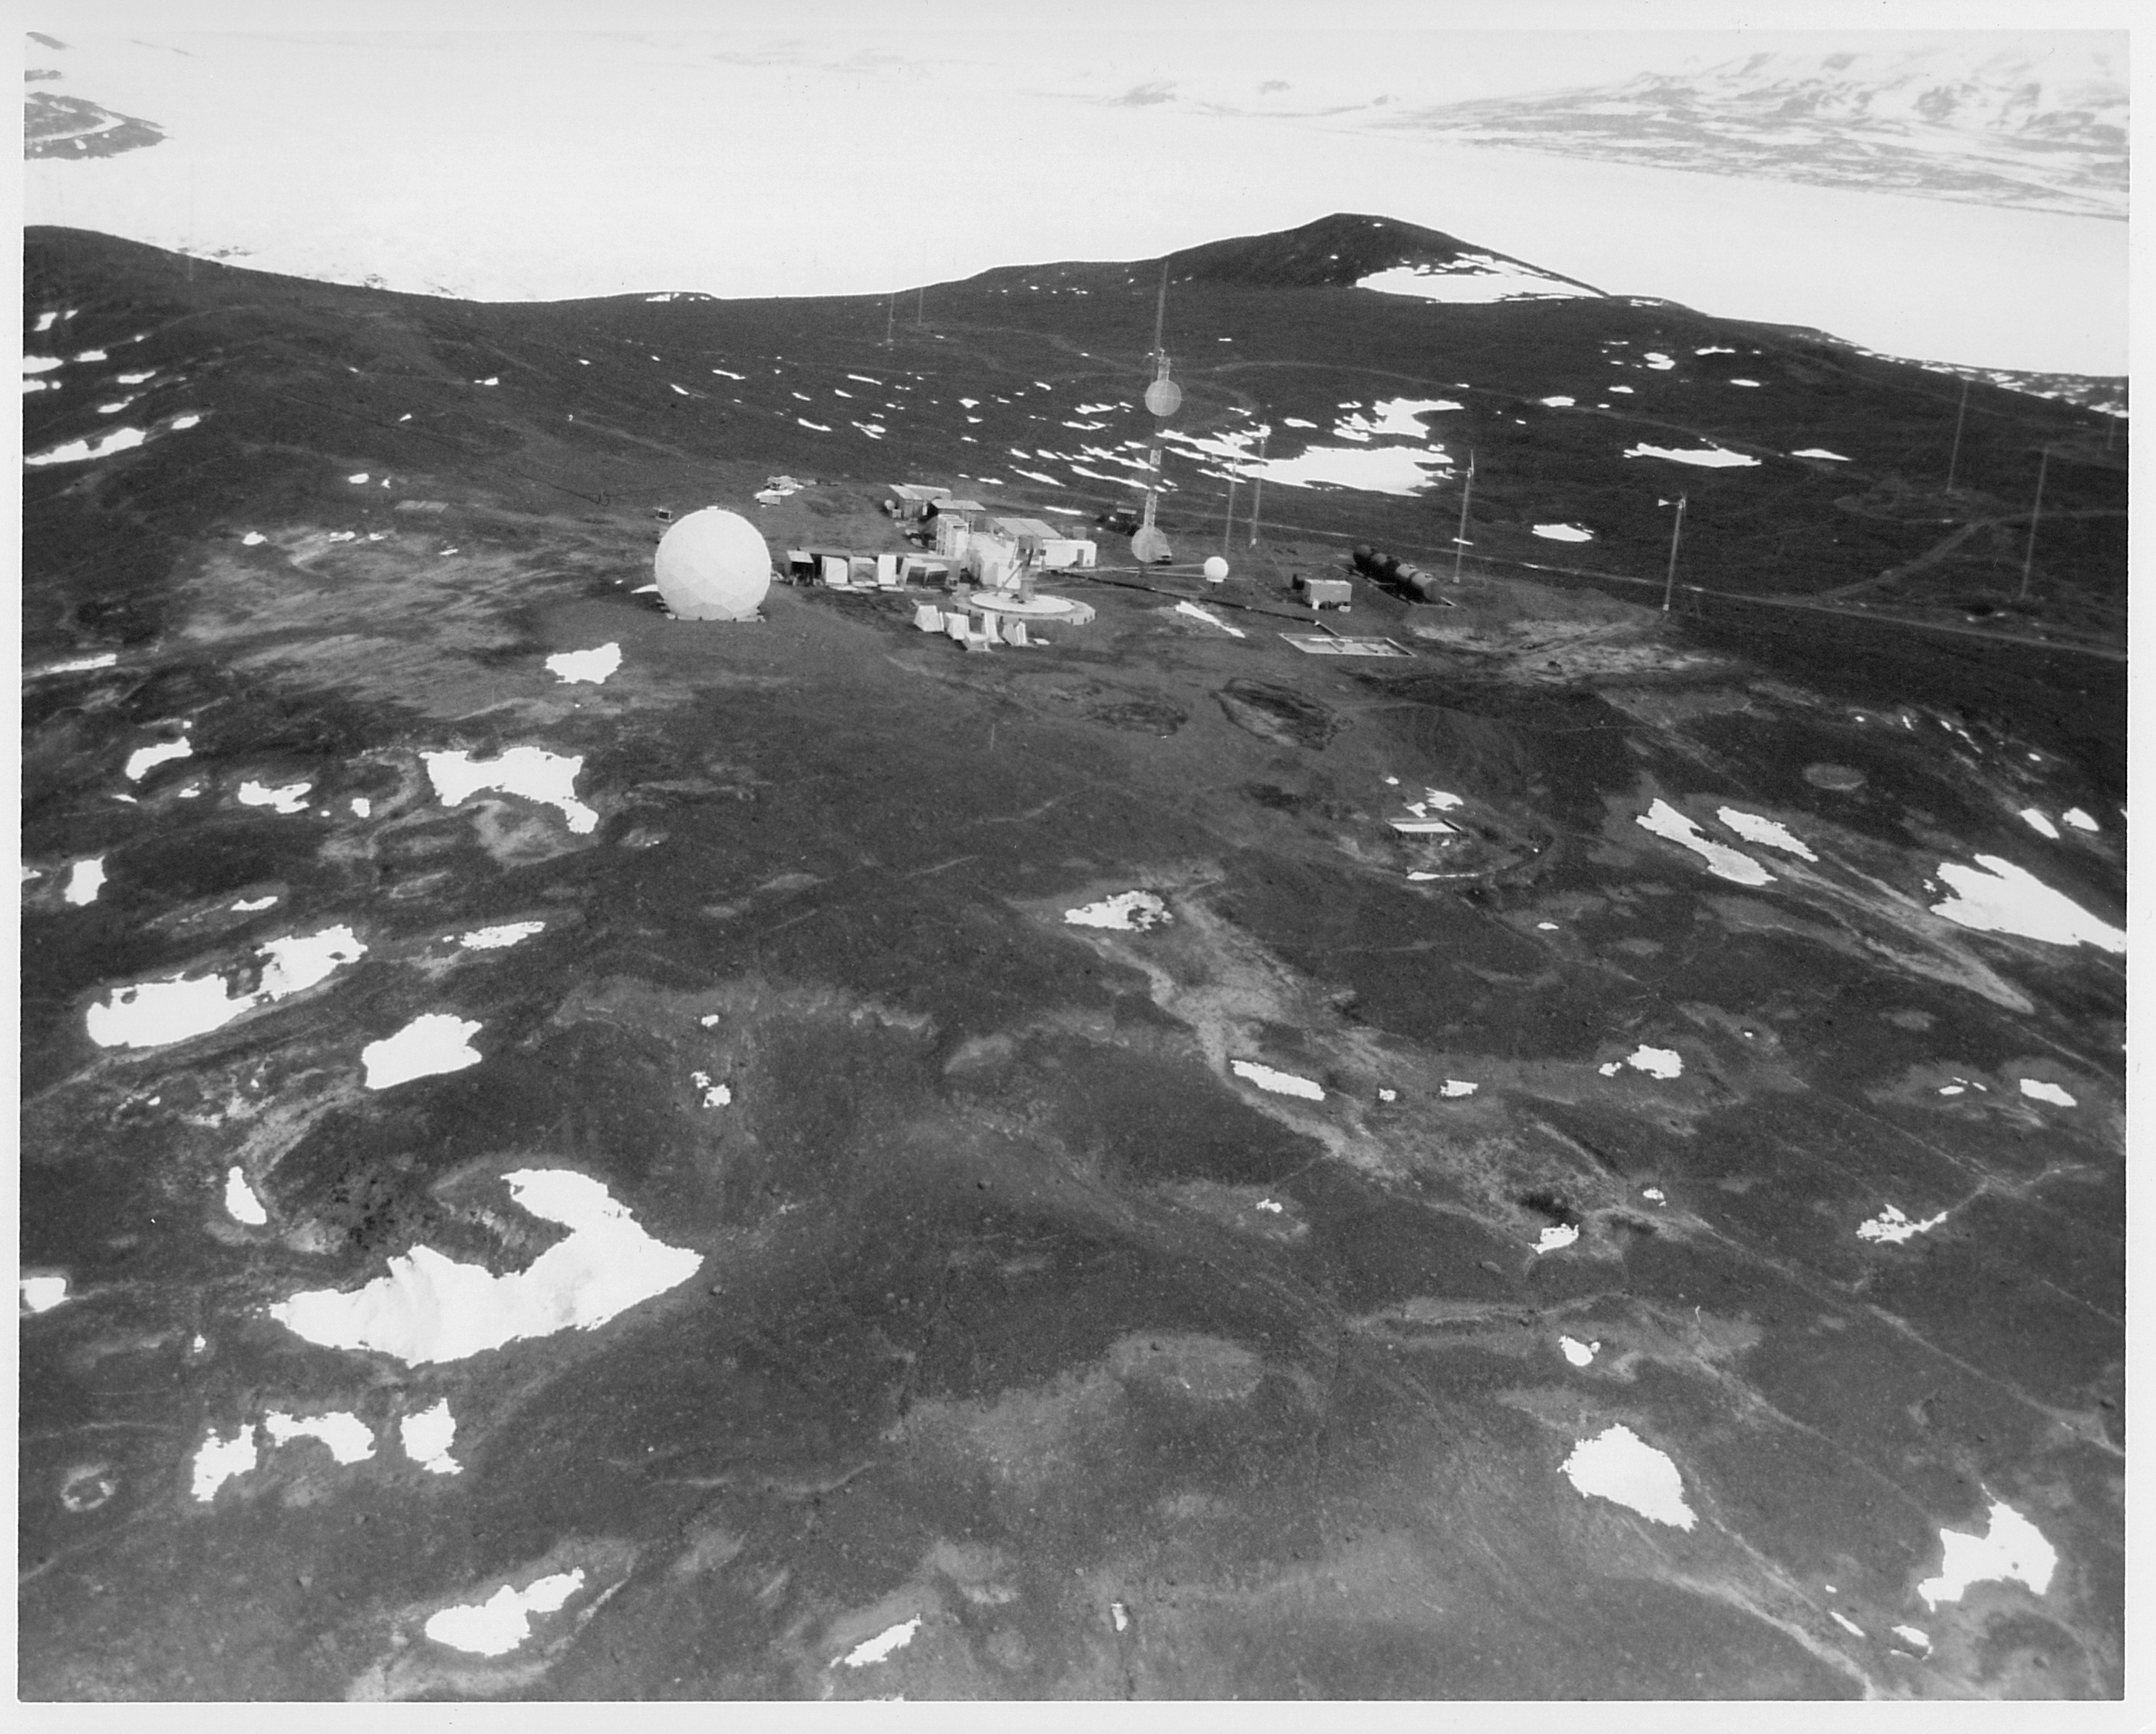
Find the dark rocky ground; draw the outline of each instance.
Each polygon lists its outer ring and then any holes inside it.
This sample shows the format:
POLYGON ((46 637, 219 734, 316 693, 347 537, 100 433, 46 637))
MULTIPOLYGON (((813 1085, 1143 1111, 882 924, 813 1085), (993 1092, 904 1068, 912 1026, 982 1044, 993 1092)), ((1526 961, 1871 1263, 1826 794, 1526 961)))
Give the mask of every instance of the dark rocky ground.
MULTIPOLYGON (((1450 608, 1409 607, 1361 583, 1348 627, 1392 635, 1411 659, 1304 657, 1285 582, 1359 537, 1426 556, 1450 535, 1458 500, 1268 489, 1270 529, 1219 598, 1234 639, 1143 589, 1075 583, 1098 620, 984 657, 912 630, 910 601, 775 588, 759 626, 673 624, 649 604, 654 506, 736 505, 777 471, 817 482, 762 515, 771 537, 889 544, 882 483, 978 475, 1070 401, 1135 395, 1158 264, 1010 273, 934 290, 886 349, 881 301, 469 306, 197 266, 106 238, 41 229, 29 241, 28 347, 73 360, 26 403, 28 452, 139 424, 141 446, 25 475, 22 1259, 68 1297, 22 1320, 19 1692, 28 1699, 557 1697, 2108 1698, 2123 1683, 2123 965, 2099 949, 1972 932, 1931 913, 1942 863, 2003 857, 2115 924, 2123 901, 2123 429, 2044 400, 1974 390, 1956 520, 2010 517, 2041 444, 2073 445, 2028 604, 2010 610, 2022 552, 2009 526, 1949 550, 1956 588, 1835 597, 1937 546, 1945 525, 1836 504, 1937 482, 1954 388, 1815 340, 1624 301, 1435 309, 1326 287, 1194 281, 1171 300, 1170 351, 1233 335, 1184 377, 1188 422, 1471 388, 1478 555, 1450 608), (298 1289, 356 1289, 419 1245, 508 1274, 562 1237, 511 1202, 503 1175, 534 1167, 588 1174, 698 1273, 606 1322, 433 1364, 308 1342, 266 1311, 298 1289), (217 972, 252 990, 266 941, 339 925, 367 949, 321 981, 170 1046, 100 1047, 86 1014, 127 984, 217 972), (1824 444, 1853 461, 1689 476, 1688 612, 1653 609, 1667 516, 1621 446, 1675 430, 1767 452, 1824 444), (1640 371, 1632 416, 1530 409, 1624 340, 1640 347, 1746 344, 1773 394, 1640 371), (421 754, 572 753, 593 829, 511 795, 439 801, 421 754), (1684 1529, 1573 1486, 1568 1454, 1617 1424, 1668 1457, 1697 1521, 1684 1529), (1981 1536, 1995 1500, 2041 1531, 2056 1568, 1927 1605, 1948 1531, 1981 1536), (1773 882, 1738 885, 1634 822, 1662 799, 1729 846, 1723 805, 1782 821, 1817 858, 1747 846, 1773 882), (198 1454, 280 1414, 352 1414, 376 1445, 357 1462, 300 1438, 196 1498, 198 1454), (372 1091, 360 1051, 427 1012, 477 1021, 478 1065, 372 1091), (495 1658, 428 1637, 430 1616, 572 1572, 575 1591, 495 1658), (399 1422, 449 1402, 460 1474, 429 1474, 398 1447, 399 1422), (1139 932, 1068 925, 1065 909, 1143 888, 1173 918, 1139 932), (1386 821, 1430 787, 1460 796, 1450 844, 1396 835, 1386 821), (1549 517, 1608 527, 1578 578, 1527 526, 1549 517), (623 665, 603 686, 558 684, 542 659, 614 641, 623 665), (883 390, 875 440, 834 419, 831 392, 883 390), (1255 1088, 1238 1059, 1317 1083, 1319 1101, 1255 1088), (1897 1243, 1859 1237, 1889 1206, 1933 1226, 1897 1243), (239 802, 245 784, 308 785, 300 812, 239 802), (184 732, 193 752, 126 779, 130 754, 184 732), (513 948, 463 949, 459 934, 539 921, 513 948), (1619 1063, 1644 1045, 1681 1056, 1671 1079, 1619 1063), (105 867, 94 902, 65 900, 71 862, 105 867), (2092 816, 2046 840, 2016 813, 2092 816), (267 1220, 227 1209, 236 1165, 267 1220)), ((1166 521, 1192 553, 1219 536, 1188 471, 1166 521)), ((1090 508, 1115 491, 1010 486, 997 499, 1090 508)))

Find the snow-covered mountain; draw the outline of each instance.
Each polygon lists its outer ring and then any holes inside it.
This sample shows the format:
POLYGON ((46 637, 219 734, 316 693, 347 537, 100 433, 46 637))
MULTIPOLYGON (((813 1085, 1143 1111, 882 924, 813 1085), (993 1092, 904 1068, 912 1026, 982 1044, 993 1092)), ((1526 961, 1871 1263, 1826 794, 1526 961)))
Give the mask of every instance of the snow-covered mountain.
POLYGON ((1893 52, 1759 53, 1671 74, 1649 73, 1618 83, 1395 112, 1383 125, 1439 137, 1698 172, 1789 180, 2123 219, 2127 211, 2128 96, 2124 52, 2066 34, 2054 45, 2032 45, 2025 38, 2003 49, 1966 42, 1893 52))

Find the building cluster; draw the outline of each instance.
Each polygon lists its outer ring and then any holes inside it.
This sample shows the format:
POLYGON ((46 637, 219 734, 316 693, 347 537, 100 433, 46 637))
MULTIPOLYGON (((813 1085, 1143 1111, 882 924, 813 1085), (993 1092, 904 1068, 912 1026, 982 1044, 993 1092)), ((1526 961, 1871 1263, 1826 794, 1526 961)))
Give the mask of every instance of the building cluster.
POLYGON ((1015 586, 1021 574, 1095 567, 1098 548, 1091 538, 1072 535, 1042 519, 993 513, 979 502, 955 497, 949 489, 919 484, 895 484, 885 507, 914 543, 932 549, 962 579, 988 589, 1015 586))

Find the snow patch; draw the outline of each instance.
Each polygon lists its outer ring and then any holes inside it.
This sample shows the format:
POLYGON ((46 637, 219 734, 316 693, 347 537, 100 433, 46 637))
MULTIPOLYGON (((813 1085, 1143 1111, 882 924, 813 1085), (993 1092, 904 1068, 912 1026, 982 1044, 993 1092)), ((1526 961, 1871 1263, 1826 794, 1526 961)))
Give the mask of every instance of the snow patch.
POLYGON ((1947 1212, 1922 1221, 1912 1221, 1897 1207, 1888 1205, 1879 1215, 1860 1224, 1856 1232, 1860 1238, 1891 1244, 1904 1243, 1919 1233, 1928 1232, 1947 1220, 1947 1212))
POLYGON ((1440 1088, 1440 1095, 1451 1099, 1472 1096, 1479 1088, 1479 1083, 1448 1078, 1440 1088))
POLYGON ((584 1572, 578 1568, 538 1579, 520 1592, 505 1585, 484 1603, 449 1606, 429 1617, 424 1628, 427 1636, 439 1643, 473 1654, 496 1657, 520 1647, 531 1634, 531 1615, 557 1612, 584 1585, 584 1572))
POLYGON ((244 1423, 230 1440, 223 1439, 213 1430, 198 1449, 192 1463, 192 1492, 196 1501, 208 1503, 225 1481, 252 1471, 259 1461, 254 1426, 244 1423))
POLYGON ((1584 527, 1570 523, 1559 523, 1534 524, 1532 533, 1538 538, 1568 543, 1583 543, 1594 539, 1594 533, 1584 527))
POLYGON ((2046 1590, 2057 1560, 2056 1551, 2033 1524, 2004 1503, 1994 1500, 1989 1505, 1986 1534, 1978 1536, 1941 1528, 1940 1535, 1943 1556, 1940 1575, 1917 1584, 1917 1593, 1934 1609, 1942 1602, 1958 1601, 1970 1584, 1983 1581, 2020 1582, 2041 1597, 2046 1590))
POLYGON ((2070 1108, 2078 1105, 2076 1099, 2062 1088, 2046 1081, 2023 1077, 2020 1081, 2020 1091, 2025 1097, 2052 1104, 2058 1106, 2070 1108))
POLYGON ((2084 810, 2076 807, 2066 810, 2061 816, 2062 821, 2083 831, 2096 832, 2101 830, 2097 821, 2084 810))
POLYGON ((2016 816, 2041 835, 2051 840, 2059 840, 2060 833, 2056 826, 2041 810, 2032 807, 2020 810, 2016 816))
POLYGON ((893 1626, 860 1644, 830 1665, 858 1668, 880 1662, 911 1643, 924 1621, 917 1616, 893 1626))
POLYGON ((1270 1068, 1260 1063, 1236 1059, 1229 1063, 1232 1073, 1269 1092, 1316 1101, 1324 1100, 1323 1088, 1317 1083, 1270 1068))
POLYGON ((698 1253, 665 1245, 648 1234, 599 1181, 574 1171, 525 1169, 505 1176, 514 1199, 530 1215, 572 1230, 521 1271, 498 1277, 480 1265, 459 1263, 423 1244, 389 1259, 389 1273, 355 1291, 305 1290, 270 1307, 270 1315, 308 1340, 331 1347, 387 1353, 413 1365, 461 1360, 516 1340, 575 1329, 593 1330, 629 1309, 689 1280, 705 1262, 698 1253))
POLYGON ((1937 874, 1956 894, 1932 906, 1932 912, 1974 930, 2011 934, 2063 946, 2087 943, 2117 954, 2126 949, 2126 933, 2096 918, 2021 868, 2001 858, 1979 854, 1976 868, 1943 862, 1937 874))
POLYGON ((1647 1444, 1620 1423, 1577 1445, 1563 1465, 1563 1472, 1583 1496, 1599 1496, 1624 1505, 1655 1521, 1690 1531, 1697 1520, 1684 1499, 1681 1479, 1673 1461, 1664 1453, 1647 1444))
POLYGON ((279 813, 289 816, 303 812, 306 805, 305 797, 313 785, 305 781, 273 788, 258 781, 243 781, 236 797, 242 805, 271 807, 279 813))
POLYGON ((1115 895, 1103 901, 1065 911, 1063 919, 1068 924, 1120 931, 1142 931, 1171 922, 1173 917, 1163 899, 1154 893, 1140 889, 1115 895))
POLYGON ((1246 633, 1243 630, 1233 626, 1204 608, 1188 601, 1180 601, 1176 604, 1173 613, 1197 620, 1238 638, 1246 637, 1246 633))
POLYGON ((1661 1079, 1670 1080, 1681 1076, 1683 1069, 1681 1057, 1676 1051, 1642 1045, 1627 1057, 1625 1063, 1638 1070, 1661 1079))
POLYGON ((115 990, 105 1001, 90 1006, 85 1016, 86 1033, 100 1046, 139 1047, 166 1045, 213 1031, 257 1006, 279 1000, 321 983, 341 965, 354 961, 367 949, 348 927, 338 926, 308 936, 287 936, 265 942, 260 950, 267 955, 257 992, 231 996, 223 977, 214 974, 199 978, 175 977, 132 985, 115 990))
POLYGON ((1718 809, 1717 816, 1723 825, 1748 842, 1771 847, 1815 863, 1819 857, 1804 842, 1778 821, 1727 806, 1718 809))
POLYGON ((1342 419, 1334 430, 1335 437, 1363 441, 1373 436, 1424 439, 1429 431, 1421 424, 1420 418, 1428 414, 1464 410, 1465 405, 1456 401, 1442 399, 1414 399, 1403 397, 1373 404, 1368 416, 1358 412, 1342 419))
POLYGON ((103 857, 80 859, 72 864, 69 878, 63 892, 64 899, 71 905, 82 906, 95 902, 107 879, 103 857))
POLYGON ((423 1014, 393 1036, 369 1043, 362 1050, 365 1086, 371 1089, 385 1089, 419 1077, 452 1073, 479 1063, 482 1057, 469 1045, 469 1039, 483 1027, 480 1022, 444 1014, 423 1014))
POLYGON ((64 1274, 42 1273, 18 1276, 18 1305, 23 1314, 38 1315, 52 1310, 68 1299, 69 1281, 64 1274))
POLYGON ((139 749, 129 757, 123 771, 129 781, 138 781, 155 765, 167 761, 192 756, 192 744, 184 738, 177 741, 161 743, 139 749))
POLYGON ((372 1430, 349 1412, 334 1412, 316 1417, 296 1418, 283 1412, 271 1411, 264 1417, 264 1425, 273 1445, 281 1446, 296 1438, 312 1438, 327 1445, 337 1464, 347 1464, 372 1458, 376 1442, 372 1430))
POLYGON ((482 928, 460 935, 458 942, 464 949, 482 950, 508 948, 542 931, 546 924, 541 919, 482 928))
POLYGON ((1358 279, 1354 287, 1455 305, 1486 304, 1514 299, 1597 297, 1599 291, 1558 280, 1524 265, 1484 254, 1462 253, 1443 266, 1399 265, 1358 279))
POLYGON ((546 666, 563 683, 585 682, 601 685, 621 666, 622 654, 619 642, 613 641, 588 651, 558 653, 546 658, 546 666))
POLYGON ((1748 856, 1707 837, 1693 821, 1658 797, 1646 814, 1635 820, 1640 826, 1700 856, 1715 876, 1741 884, 1758 886, 1774 882, 1774 876, 1748 856))
POLYGON ((200 978, 177 977, 139 983, 116 990, 106 1001, 89 1007, 85 1024, 90 1037, 100 1047, 146 1047, 177 1042, 218 1029, 250 1006, 250 998, 229 996, 223 979, 213 975, 200 978))
POLYGON ((1625 457, 1650 457, 1701 467, 1728 467, 1758 466, 1759 459, 1718 448, 1685 449, 1664 448, 1642 444, 1625 450, 1625 457))
POLYGON ((235 1165, 228 1168, 223 1194, 224 1208, 234 1220, 249 1226, 264 1226, 269 1219, 267 1211, 249 1184, 242 1166, 235 1165))
POLYGON ((455 1436, 456 1424, 445 1397, 427 1410, 399 1419, 399 1438, 404 1454, 430 1473, 444 1474, 460 1474, 462 1467, 449 1454, 455 1436))
MULTIPOLYGON (((1313 445, 1299 455, 1257 461, 1250 450, 1258 439, 1255 432, 1202 438, 1169 430, 1162 437, 1193 450, 1229 461, 1227 469, 1212 473, 1288 486, 1332 486, 1408 497, 1425 490, 1435 479, 1451 474, 1451 461, 1441 447, 1419 448, 1404 445, 1375 447, 1313 445)), ((1116 454, 1095 453, 1104 458, 1116 454)))
POLYGON ((1559 1224, 1543 1227, 1532 1250, 1539 1256, 1572 1245, 1578 1240, 1580 1231, 1576 1224, 1559 1224))
POLYGON ((445 805, 454 806, 480 790, 495 789, 560 809, 573 834, 586 835, 596 829, 598 814, 575 797, 574 781, 584 762, 581 755, 558 755, 535 746, 512 748, 490 761, 475 761, 470 753, 463 750, 423 754, 434 789, 445 805))
POLYGON ((1585 1366, 1591 1364, 1601 1346, 1600 1341, 1584 1343, 1568 1335, 1561 1335, 1558 1340, 1559 1349, 1569 1363, 1576 1366, 1585 1366))

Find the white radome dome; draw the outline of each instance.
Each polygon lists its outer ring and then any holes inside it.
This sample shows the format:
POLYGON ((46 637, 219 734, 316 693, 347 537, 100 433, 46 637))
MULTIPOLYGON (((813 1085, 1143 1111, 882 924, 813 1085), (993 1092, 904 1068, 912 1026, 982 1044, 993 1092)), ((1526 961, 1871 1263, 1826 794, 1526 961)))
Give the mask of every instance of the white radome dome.
POLYGON ((1216 555, 1209 558, 1205 561, 1203 569, 1203 574, 1207 580, 1216 583, 1224 581, 1228 575, 1229 569, 1228 563, 1224 558, 1216 555))
POLYGON ((675 523, 660 540, 654 558, 656 582, 661 599, 678 619, 743 620, 754 619, 772 580, 770 548, 754 525, 739 514, 714 506, 694 512, 675 523))

